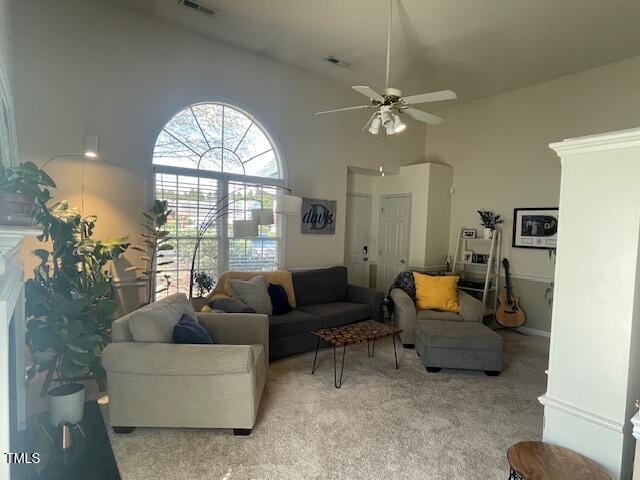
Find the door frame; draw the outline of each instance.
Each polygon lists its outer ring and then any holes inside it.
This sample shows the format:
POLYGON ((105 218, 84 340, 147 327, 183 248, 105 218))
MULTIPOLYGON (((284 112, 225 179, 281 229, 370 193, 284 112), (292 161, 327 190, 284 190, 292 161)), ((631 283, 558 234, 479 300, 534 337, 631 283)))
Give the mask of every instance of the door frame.
MULTIPOLYGON (((409 260, 410 256, 410 242, 412 226, 412 220, 411 222, 413 201, 412 201, 412 192, 408 192, 402 193, 379 194, 379 209, 382 209, 382 200, 389 198, 408 198, 409 202, 408 217, 409 222, 407 238, 406 239, 407 265, 406 263, 407 270, 410 270, 409 260)), ((379 261, 381 253, 380 240, 382 237, 381 230, 382 226, 382 222, 378 220, 378 243, 377 241, 378 252, 376 264, 380 263, 379 261)), ((382 282, 381 280, 382 269, 376 268, 376 284, 381 286, 382 282)), ((380 217, 382 212, 378 212, 380 217)))
MULTIPOLYGON (((349 201, 348 197, 354 197, 367 198, 369 201, 370 212, 368 237, 367 246, 368 247, 367 258, 370 258, 371 254, 372 227, 373 205, 373 198, 371 194, 366 193, 346 192, 346 203, 349 201)), ((348 258, 349 254, 347 250, 347 236, 349 232, 348 220, 346 217, 346 213, 348 210, 348 205, 345 205, 345 218, 344 259, 345 265, 348 265, 348 258)), ((367 276, 368 284, 371 285, 371 266, 372 262, 368 259, 367 264, 367 276)))

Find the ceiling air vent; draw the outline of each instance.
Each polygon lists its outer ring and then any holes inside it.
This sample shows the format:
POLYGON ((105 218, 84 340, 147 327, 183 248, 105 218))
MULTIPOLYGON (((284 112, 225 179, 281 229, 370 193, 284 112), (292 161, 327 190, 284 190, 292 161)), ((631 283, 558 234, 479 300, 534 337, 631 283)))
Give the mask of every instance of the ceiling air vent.
POLYGON ((196 1, 192 0, 179 0, 178 4, 207 15, 212 16, 216 14, 215 10, 200 3, 196 1))
POLYGON ((339 59, 333 56, 329 56, 324 59, 324 60, 330 63, 337 65, 341 67, 347 67, 351 65, 350 63, 339 59))

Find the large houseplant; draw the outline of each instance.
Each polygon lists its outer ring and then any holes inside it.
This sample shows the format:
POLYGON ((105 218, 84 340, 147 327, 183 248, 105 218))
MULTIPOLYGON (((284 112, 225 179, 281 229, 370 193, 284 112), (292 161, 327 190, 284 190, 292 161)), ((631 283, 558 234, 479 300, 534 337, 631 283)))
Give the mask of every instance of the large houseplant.
POLYGON ((136 266, 128 267, 126 271, 141 271, 141 278, 146 284, 145 304, 152 303, 154 295, 168 290, 170 286, 170 276, 164 272, 163 267, 172 264, 173 260, 166 258, 167 252, 174 249, 169 237, 170 233, 166 228, 168 218, 171 213, 167 201, 155 200, 151 208, 143 214, 145 220, 142 225, 143 231, 140 235, 142 245, 131 246, 131 248, 142 253, 140 258, 144 263, 144 267, 136 266), (158 285, 157 277, 162 273, 165 285, 158 285))
POLYGON ((34 223, 34 218, 39 217, 46 204, 52 198, 48 188, 55 188, 55 183, 46 173, 31 162, 22 163, 16 166, 8 167, 3 166, 0 161, 0 223, 11 225, 30 225, 34 223))
POLYGON ((92 238, 97 216, 81 217, 79 212, 63 201, 41 211, 37 220, 44 232, 38 239, 43 242, 50 242, 51 250, 43 248, 34 251, 41 261, 34 270, 34 276, 26 282, 27 331, 26 341, 34 363, 28 370, 28 379, 32 378, 39 372, 47 372, 41 394, 48 393, 52 423, 55 427, 61 422, 77 423, 82 417, 84 394, 84 387, 79 381, 90 379, 95 380, 102 387, 105 374, 100 361, 100 352, 107 342, 111 318, 116 309, 116 304, 112 297, 111 277, 106 268, 107 264, 121 255, 129 246, 125 239, 102 241, 92 238), (50 390, 52 381, 57 381, 60 385, 50 390))

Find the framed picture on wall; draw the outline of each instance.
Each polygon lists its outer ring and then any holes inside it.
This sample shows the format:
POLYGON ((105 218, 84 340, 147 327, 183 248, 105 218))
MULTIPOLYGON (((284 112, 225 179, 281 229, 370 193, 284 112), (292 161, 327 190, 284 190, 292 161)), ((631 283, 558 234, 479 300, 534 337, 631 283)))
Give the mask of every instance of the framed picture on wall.
POLYGON ((301 229, 301 234, 335 234, 335 229, 337 202, 333 200, 328 200, 307 198, 303 198, 302 208, 301 229))
POLYGON ((467 239, 475 239, 476 237, 476 230, 474 229, 462 229, 462 238, 467 239))
POLYGON ((558 207, 552 208, 515 208, 513 219, 513 237, 512 246, 518 248, 554 249, 557 245, 558 219, 558 207))

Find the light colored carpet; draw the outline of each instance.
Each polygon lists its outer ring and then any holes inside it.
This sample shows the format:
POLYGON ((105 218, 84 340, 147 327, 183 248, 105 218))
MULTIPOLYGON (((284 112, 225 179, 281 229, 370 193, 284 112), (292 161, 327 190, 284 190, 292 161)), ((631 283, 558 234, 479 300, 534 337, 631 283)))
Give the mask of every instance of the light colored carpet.
POLYGON ((310 376, 313 352, 272 362, 256 426, 250 437, 234 437, 229 430, 139 428, 129 435, 118 435, 109 430, 115 456, 124 480, 151 479, 375 479, 505 479, 508 475, 505 450, 516 441, 541 438, 543 409, 536 399, 545 391, 548 340, 540 337, 527 337, 505 332, 505 368, 501 377, 487 377, 481 372, 445 370, 435 374, 427 373, 413 350, 398 349, 400 369, 394 370, 390 339, 378 340, 374 359, 367 357, 366 344, 347 347, 343 387, 338 390, 333 387, 332 351, 327 349, 319 353, 320 369, 310 376))

